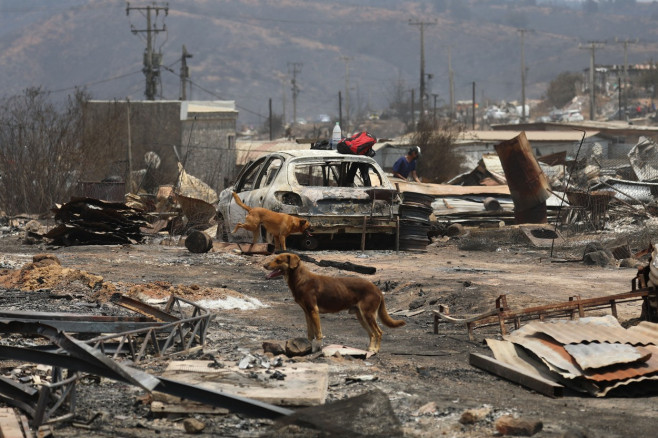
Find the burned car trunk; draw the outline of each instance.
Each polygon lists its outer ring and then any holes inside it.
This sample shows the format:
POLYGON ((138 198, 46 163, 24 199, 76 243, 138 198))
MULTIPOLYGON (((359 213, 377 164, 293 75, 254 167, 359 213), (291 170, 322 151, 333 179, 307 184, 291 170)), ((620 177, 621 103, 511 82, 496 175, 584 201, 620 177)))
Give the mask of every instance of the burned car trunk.
POLYGON ((221 193, 218 205, 218 214, 221 222, 218 235, 231 242, 250 242, 252 233, 242 230, 232 233, 236 224, 243 221, 246 211, 237 205, 232 197, 232 191, 237 192, 244 203, 252 207, 260 207, 305 218, 311 223, 314 237, 302 239, 302 247, 312 249, 318 245, 321 240, 333 238, 336 234, 356 234, 360 236, 371 234, 396 234, 396 216, 400 202, 397 192, 380 167, 372 158, 354 155, 342 155, 335 151, 317 150, 301 150, 280 152, 267 155, 247 165, 234 184, 221 193))

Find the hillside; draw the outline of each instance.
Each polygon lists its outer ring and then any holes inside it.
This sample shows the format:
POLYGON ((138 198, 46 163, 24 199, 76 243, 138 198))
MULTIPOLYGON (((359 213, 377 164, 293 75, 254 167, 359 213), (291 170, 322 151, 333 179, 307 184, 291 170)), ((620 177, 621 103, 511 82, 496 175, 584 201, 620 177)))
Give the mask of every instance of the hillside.
MULTIPOLYGON (((525 57, 528 70, 526 96, 537 99, 545 92, 548 82, 562 71, 581 71, 589 66, 589 51, 578 47, 592 40, 609 42, 595 53, 597 64, 624 63, 623 45, 614 43, 614 39, 640 39, 628 49, 629 63, 649 62, 658 48, 656 21, 658 4, 640 3, 624 8, 599 8, 598 12, 585 14, 582 7, 547 6, 547 2, 533 1, 473 0, 454 1, 390 0, 279 0, 182 0, 169 2, 169 12, 164 21, 169 32, 157 34, 156 48, 161 47, 167 69, 162 72, 161 96, 166 99, 179 98, 179 60, 183 44, 193 56, 188 62, 193 83, 190 99, 235 99, 239 107, 241 123, 260 124, 268 110, 268 98, 272 98, 274 112, 292 117, 289 63, 301 63, 297 116, 311 119, 320 114, 337 115, 339 90, 345 95, 345 63, 341 56, 349 58, 350 107, 377 110, 389 105, 398 83, 401 89, 419 88, 420 28, 409 24, 409 19, 434 23, 425 27, 426 73, 434 75, 427 88, 445 101, 449 100, 448 51, 451 47, 456 99, 470 99, 474 81, 478 101, 520 99, 520 28, 532 30, 525 36, 525 57)), ((113 0, 1 1, 0 6, 0 86, 5 96, 17 93, 26 87, 41 86, 62 97, 83 84, 96 99, 143 99, 144 79, 141 68, 144 38, 131 33, 130 28, 145 29, 145 17, 135 10, 126 16, 126 2, 113 0)), ((130 6, 147 5, 133 1, 130 6)))

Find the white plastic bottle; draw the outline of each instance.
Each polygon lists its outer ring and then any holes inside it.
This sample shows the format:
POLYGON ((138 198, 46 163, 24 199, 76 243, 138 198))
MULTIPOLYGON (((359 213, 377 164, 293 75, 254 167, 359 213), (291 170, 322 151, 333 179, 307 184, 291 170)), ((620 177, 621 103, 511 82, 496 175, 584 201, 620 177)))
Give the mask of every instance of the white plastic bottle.
POLYGON ((331 149, 334 150, 337 148, 337 144, 341 141, 342 135, 341 129, 338 121, 336 123, 333 129, 332 134, 330 145, 331 145, 331 149))

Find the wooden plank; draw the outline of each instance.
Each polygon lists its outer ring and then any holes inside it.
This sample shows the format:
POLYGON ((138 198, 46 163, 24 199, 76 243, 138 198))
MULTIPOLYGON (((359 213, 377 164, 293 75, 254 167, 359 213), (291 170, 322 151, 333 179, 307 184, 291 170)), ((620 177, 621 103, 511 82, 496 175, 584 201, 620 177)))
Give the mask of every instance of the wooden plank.
POLYGON ((258 367, 243 370, 227 362, 223 368, 209 368, 210 361, 195 360, 171 361, 162 376, 193 385, 208 389, 224 392, 273 404, 285 406, 311 406, 324 404, 327 396, 328 382, 328 364, 300 363, 287 363, 281 367, 266 369, 258 367), (274 371, 279 371, 286 375, 283 380, 269 378, 274 371))
POLYGON ((420 183, 401 181, 395 178, 395 183, 399 185, 401 193, 405 191, 419 193, 437 197, 450 196, 485 195, 510 195, 510 191, 508 185, 486 186, 463 186, 444 184, 420 183))
POLYGON ((210 406, 205 404, 178 399, 178 402, 172 403, 167 403, 160 401, 153 401, 150 406, 152 414, 208 414, 225 415, 229 413, 228 409, 210 406))
POLYGON ((5 438, 24 438, 24 435, 20 425, 19 421, 13 408, 0 408, 0 437, 5 438))
POLYGON ((563 386, 540 376, 536 376, 530 375, 523 371, 512 367, 491 357, 475 353, 469 354, 469 363, 471 365, 513 382, 521 385, 540 393, 554 398, 563 396, 563 386))

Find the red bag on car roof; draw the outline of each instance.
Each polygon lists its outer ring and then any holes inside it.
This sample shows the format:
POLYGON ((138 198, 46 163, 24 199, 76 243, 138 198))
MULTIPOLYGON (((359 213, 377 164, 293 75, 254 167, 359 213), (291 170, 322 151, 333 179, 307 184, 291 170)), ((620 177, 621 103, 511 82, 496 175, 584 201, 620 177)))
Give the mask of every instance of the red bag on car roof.
POLYGON ((337 150, 339 153, 346 154, 364 155, 372 157, 376 154, 372 149, 377 140, 373 135, 365 131, 363 131, 349 138, 345 138, 340 141, 337 146, 337 150))

